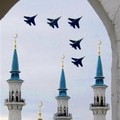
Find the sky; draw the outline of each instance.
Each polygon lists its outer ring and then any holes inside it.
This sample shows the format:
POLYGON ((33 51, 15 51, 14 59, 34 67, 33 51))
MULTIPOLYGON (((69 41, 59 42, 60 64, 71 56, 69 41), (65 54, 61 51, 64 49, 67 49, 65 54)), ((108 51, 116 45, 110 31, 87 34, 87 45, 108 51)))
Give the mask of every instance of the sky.
MULTIPOLYGON (((9 72, 11 69, 13 52, 14 48, 14 38, 16 33, 18 34, 17 43, 17 50, 19 62, 20 74, 20 78, 24 80, 21 88, 22 92, 22 96, 26 101, 26 106, 23 107, 22 114, 22 120, 37 120, 38 116, 39 109, 38 107, 41 101, 43 102, 42 113, 43 120, 52 120, 54 115, 57 111, 57 100, 54 98, 58 95, 58 91, 61 73, 62 67, 62 56, 65 55, 64 64, 64 69, 67 87, 68 89, 67 93, 71 98, 69 101, 69 111, 72 115, 74 120, 93 120, 93 115, 89 108, 90 103, 93 103, 93 91, 91 87, 95 82, 94 78, 96 74, 97 61, 98 55, 98 45, 99 41, 102 41, 101 50, 101 57, 103 66, 103 70, 105 78, 104 83, 109 86, 106 91, 106 102, 110 104, 110 108, 111 106, 111 55, 111 47, 109 38, 105 28, 102 22, 88 2, 87 0, 47 0, 36 0, 33 2, 26 0, 21 0, 12 8, 0 22, 1 28, 1 68, 0 100, 1 104, 0 109, 0 120, 8 120, 8 110, 6 106, 4 106, 4 99, 8 98, 8 92, 9 87, 7 81, 11 77, 9 72), (73 29, 68 23, 68 18, 77 18, 83 16, 79 23, 80 23, 80 29, 73 29), (58 23, 59 25, 59 29, 56 28, 54 29, 47 24, 47 18, 56 18, 60 16, 61 17, 58 23), (69 41, 70 39, 75 40, 82 39, 80 38, 84 38, 81 43, 81 50, 76 50, 71 47, 69 41), (36 18, 35 17, 36 26, 30 26, 24 22, 23 16, 33 16, 35 15, 38 14, 36 18), (74 57, 79 58, 85 56, 83 60, 83 67, 77 67, 71 63, 71 58, 74 57)), ((106 120, 111 120, 111 109, 107 113, 106 120)))

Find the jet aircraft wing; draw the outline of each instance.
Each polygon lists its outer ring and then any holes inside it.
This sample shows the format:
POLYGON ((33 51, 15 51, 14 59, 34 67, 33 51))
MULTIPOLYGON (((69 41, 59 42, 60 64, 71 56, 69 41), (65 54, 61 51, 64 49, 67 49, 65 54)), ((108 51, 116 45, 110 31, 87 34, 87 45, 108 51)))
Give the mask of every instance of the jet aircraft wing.
POLYGON ((79 61, 79 63, 81 66, 82 68, 83 66, 83 65, 81 61, 79 61))
POLYGON ((54 28, 54 27, 53 23, 51 26, 54 28))
POLYGON ((55 24, 57 28, 59 28, 58 23, 55 24))
POLYGON ((35 25, 36 25, 34 20, 31 22, 35 25))
POLYGON ((76 24, 76 25, 79 29, 80 28, 79 25, 78 21, 76 24))
POLYGON ((79 67, 78 63, 73 63, 78 67, 79 67))
POLYGON ((29 22, 28 23, 31 27, 31 23, 29 22))
POLYGON ((80 49, 81 49, 80 45, 76 46, 80 49))

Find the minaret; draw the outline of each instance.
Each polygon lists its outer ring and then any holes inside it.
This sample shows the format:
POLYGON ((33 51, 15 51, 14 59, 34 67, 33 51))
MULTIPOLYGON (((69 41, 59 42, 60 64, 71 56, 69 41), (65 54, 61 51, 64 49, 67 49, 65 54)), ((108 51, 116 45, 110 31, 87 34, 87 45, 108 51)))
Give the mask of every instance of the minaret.
POLYGON ((57 108, 57 112, 58 113, 54 114, 54 120, 71 120, 72 118, 72 114, 69 113, 68 102, 68 101, 70 98, 67 94, 66 82, 65 78, 64 69, 64 63, 63 59, 65 58, 63 55, 62 62, 62 69, 60 82, 60 86, 58 90, 59 90, 59 95, 56 97, 57 101, 57 105, 58 103, 57 108))
POLYGON ((21 98, 21 86, 23 82, 24 81, 20 79, 19 72, 20 74, 19 67, 18 59, 17 55, 16 42, 17 35, 16 34, 15 41, 14 50, 13 57, 12 68, 10 72, 11 74, 10 80, 9 78, 7 81, 9 85, 9 95, 8 99, 5 100, 5 104, 8 108, 9 112, 9 119, 7 120, 22 120, 21 116, 21 112, 22 108, 25 104, 25 100, 21 98))
POLYGON ((94 94, 94 104, 93 102, 90 106, 90 110, 92 110, 94 116, 94 120, 106 120, 106 115, 107 111, 111 108, 109 108, 109 104, 106 103, 106 97, 105 95, 106 89, 108 86, 104 84, 104 80, 103 71, 101 58, 100 51, 100 47, 101 43, 100 41, 99 48, 99 52, 97 66, 95 81, 95 84, 92 86, 94 94))

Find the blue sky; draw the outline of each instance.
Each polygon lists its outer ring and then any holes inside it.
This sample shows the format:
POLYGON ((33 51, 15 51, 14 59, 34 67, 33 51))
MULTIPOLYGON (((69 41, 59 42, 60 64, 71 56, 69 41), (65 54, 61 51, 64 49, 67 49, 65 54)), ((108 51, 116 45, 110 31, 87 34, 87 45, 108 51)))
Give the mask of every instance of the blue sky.
MULTIPOLYGON (((93 9, 86 0, 64 0, 59 1, 57 0, 52 0, 48 1, 44 0, 35 0, 35 3, 25 0, 21 0, 16 4, 0 22, 1 26, 1 74, 1 91, 0 95, 1 107, 1 111, 0 118, 3 120, 7 120, 8 116, 8 111, 6 106, 4 106, 4 99, 8 98, 8 83, 5 81, 10 78, 10 72, 11 68, 13 51, 14 37, 16 33, 18 34, 17 45, 17 49, 19 61, 20 70, 21 72, 20 76, 24 81, 22 88, 22 96, 26 101, 26 105, 27 106, 23 107, 22 116, 23 120, 36 120, 38 116, 38 106, 41 100, 43 102, 42 115, 44 120, 48 120, 53 119, 53 114, 57 113, 57 102, 55 98, 58 94, 58 90, 59 86, 61 71, 61 59, 64 53, 65 57, 64 63, 66 68, 64 68, 68 91, 68 95, 72 98, 69 101, 69 110, 72 114, 74 120, 93 120, 92 111, 89 110, 89 104, 93 102, 93 91, 91 87, 94 84, 95 80, 96 69, 98 53, 98 44, 100 39, 102 41, 101 52, 101 56, 103 65, 103 69, 105 78, 105 84, 109 86, 106 92, 107 102, 111 104, 111 99, 110 97, 111 93, 110 88, 111 90, 111 47, 109 39, 106 31, 101 21, 93 9), (73 29, 68 23, 68 17, 75 18, 81 17, 79 16, 84 16, 80 21, 80 29, 73 29), (61 16, 61 18, 59 21, 59 29, 52 29, 47 23, 47 18, 56 18, 58 17, 61 16), (84 38, 81 44, 81 50, 74 50, 69 44, 69 39, 77 40, 81 38, 84 38), (71 63, 71 57, 82 57, 85 56, 83 63, 84 67, 78 68, 71 63), (36 22, 36 26, 30 26, 24 22, 23 16, 32 16, 36 14, 38 14, 35 20, 36 22)), ((107 119, 111 119, 111 114, 110 110, 107 115, 107 119)))

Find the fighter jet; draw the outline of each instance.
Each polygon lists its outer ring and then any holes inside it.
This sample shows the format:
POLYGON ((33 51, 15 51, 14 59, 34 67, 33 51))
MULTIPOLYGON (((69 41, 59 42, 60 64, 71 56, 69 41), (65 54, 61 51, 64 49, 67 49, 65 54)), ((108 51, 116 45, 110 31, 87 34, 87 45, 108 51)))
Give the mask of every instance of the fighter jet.
POLYGON ((83 17, 81 15, 81 17, 76 19, 70 18, 67 19, 71 21, 69 22, 68 22, 73 28, 78 27, 76 28, 80 28, 79 24, 79 20, 83 17))
POLYGON ((72 60, 75 60, 71 62, 76 65, 78 68, 80 64, 81 67, 83 67, 82 61, 85 56, 81 58, 72 58, 72 60))
POLYGON ((25 16, 23 17, 27 20, 24 20, 25 22, 31 26, 32 24, 35 25, 36 25, 35 22, 35 17, 38 15, 36 15, 31 17, 25 16))
POLYGON ((77 46, 79 50, 80 48, 81 50, 80 43, 83 39, 82 37, 82 39, 75 41, 73 40, 69 40, 73 43, 69 44, 75 49, 77 49, 77 46))
POLYGON ((53 28, 55 28, 55 25, 58 29, 59 28, 58 24, 58 20, 62 17, 57 17, 59 18, 53 19, 48 18, 46 19, 50 21, 51 22, 46 22, 53 28))

